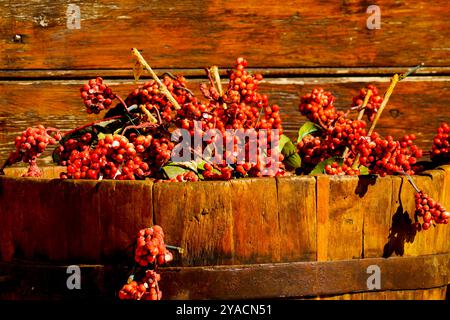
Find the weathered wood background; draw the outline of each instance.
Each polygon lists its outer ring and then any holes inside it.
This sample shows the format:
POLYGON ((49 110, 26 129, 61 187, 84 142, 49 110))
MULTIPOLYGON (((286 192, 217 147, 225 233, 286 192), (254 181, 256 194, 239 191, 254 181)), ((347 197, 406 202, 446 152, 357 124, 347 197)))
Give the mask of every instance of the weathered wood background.
MULTIPOLYGON (((427 65, 417 75, 398 85, 379 125, 380 133, 400 136, 408 132, 416 132, 421 147, 428 150, 435 130, 441 121, 450 121, 450 19, 450 7, 445 0, 429 1, 352 1, 318 2, 313 0, 291 1, 258 0, 242 1, 97 1, 0 1, 0 155, 4 159, 12 147, 13 138, 28 126, 41 123, 67 130, 93 119, 86 114, 78 96, 78 88, 86 79, 99 75, 107 78, 123 97, 133 88, 130 47, 139 47, 151 65, 160 72, 167 70, 190 77, 191 86, 196 92, 200 81, 205 81, 202 70, 204 66, 215 64, 224 69, 230 67, 238 56, 245 56, 252 67, 264 73, 267 77, 260 90, 269 93, 271 102, 280 104, 286 131, 293 138, 304 119, 297 111, 299 97, 318 85, 330 90, 337 96, 337 106, 342 109, 348 108, 353 95, 368 82, 375 83, 385 90, 390 75, 422 62, 427 65), (368 30, 366 23, 371 14, 366 11, 370 4, 377 4, 381 11, 381 29, 368 30), (70 5, 77 5, 80 10, 80 29, 74 29, 72 23, 70 5)), ((50 161, 48 155, 43 161, 50 161)))

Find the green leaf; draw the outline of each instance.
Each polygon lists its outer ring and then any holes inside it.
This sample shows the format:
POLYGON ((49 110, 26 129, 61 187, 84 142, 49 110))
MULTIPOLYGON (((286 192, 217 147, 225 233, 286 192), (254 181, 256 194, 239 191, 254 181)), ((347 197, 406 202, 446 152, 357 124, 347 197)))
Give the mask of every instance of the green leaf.
POLYGON ((56 152, 57 148, 56 147, 53 151, 52 156, 52 161, 57 164, 59 164, 61 159, 60 158, 59 154, 56 152))
POLYGON ((332 157, 323 161, 316 165, 316 166, 310 173, 310 175, 319 174, 324 174, 325 172, 325 166, 330 165, 334 162, 338 162, 339 166, 342 166, 343 160, 343 158, 339 157, 332 157))
POLYGON ((121 119, 113 119, 111 120, 103 121, 95 124, 94 127, 98 132, 107 133, 111 133, 122 127, 122 123, 121 119))
POLYGON ((165 166, 172 166, 181 167, 192 171, 197 172, 198 168, 197 163, 194 161, 188 161, 184 162, 170 162, 165 166))
POLYGON ((293 143, 287 136, 283 135, 282 134, 280 141, 279 140, 279 145, 282 155, 283 153, 284 158, 283 162, 293 169, 295 169, 301 166, 301 159, 297 152, 296 146, 293 143))
POLYGON ((278 148, 279 146, 279 151, 282 151, 287 143, 290 142, 292 143, 290 139, 285 135, 283 134, 280 139, 279 141, 278 148))
POLYGON ((299 142, 307 135, 317 131, 320 129, 317 125, 311 122, 307 122, 302 125, 298 132, 298 136, 297 143, 299 142))
POLYGON ((296 169, 300 167, 301 165, 301 159, 298 153, 295 153, 289 156, 290 157, 285 158, 283 162, 289 166, 290 167, 294 169, 296 169))
POLYGON ((181 174, 183 174, 191 170, 184 168, 180 166, 171 165, 167 165, 162 168, 162 169, 169 179, 172 179, 176 177, 181 174))
MULTIPOLYGON (((197 163, 197 169, 201 171, 205 171, 205 168, 204 167, 207 162, 203 160, 202 161, 197 163)), ((212 172, 216 174, 221 174, 221 172, 217 169, 213 167, 213 168, 212 172)), ((200 177, 200 174, 199 175, 200 177)))
POLYGON ((365 166, 359 166, 360 175, 369 175, 369 169, 365 166))
POLYGON ((98 141, 99 140, 105 139, 106 135, 106 134, 100 132, 97 136, 98 137, 98 141))

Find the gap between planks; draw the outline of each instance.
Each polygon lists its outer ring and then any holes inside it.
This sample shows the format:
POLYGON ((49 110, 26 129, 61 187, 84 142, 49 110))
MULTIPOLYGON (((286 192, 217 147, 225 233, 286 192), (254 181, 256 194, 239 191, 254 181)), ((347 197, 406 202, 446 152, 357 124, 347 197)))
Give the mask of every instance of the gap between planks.
MULTIPOLYGON (((305 78, 266 78, 260 82, 263 83, 278 85, 301 85, 322 84, 347 83, 390 82, 390 76, 382 77, 364 76, 366 77, 356 76, 354 77, 327 77, 305 78)), ((33 80, 0 80, 0 85, 14 84, 23 86, 44 84, 67 85, 83 85, 89 77, 85 79, 81 80, 56 79, 48 80, 35 79, 33 80)), ((450 76, 413 76, 405 79, 401 82, 450 82, 450 76)), ((141 85, 146 81, 151 79, 147 77, 142 77, 137 83, 133 80, 125 79, 108 79, 107 82, 112 85, 124 85, 128 84, 133 85, 141 85)), ((198 81, 207 81, 206 77, 203 79, 193 79, 194 83, 198 81)), ((222 82, 225 84, 228 82, 224 81, 222 82)))
MULTIPOLYGON (((379 76, 388 77, 395 73, 404 73, 409 67, 405 66, 403 67, 309 67, 295 68, 265 67, 248 68, 249 72, 262 74, 266 77, 284 77, 289 78, 302 77, 326 77, 359 76, 363 77, 372 76, 379 76)), ((0 80, 55 80, 64 79, 68 80, 83 79, 87 77, 94 77, 100 74, 106 78, 119 78, 133 79, 133 74, 131 66, 130 69, 71 69, 67 70, 55 69, 0 69, 0 80)), ((204 69, 198 68, 159 68, 154 70, 158 74, 169 72, 176 74, 181 74, 188 78, 205 78, 206 76, 204 69)), ((425 66, 416 72, 416 76, 441 76, 450 75, 450 67, 429 67, 425 66)), ((226 76, 227 71, 231 66, 219 66, 220 76, 226 76)))

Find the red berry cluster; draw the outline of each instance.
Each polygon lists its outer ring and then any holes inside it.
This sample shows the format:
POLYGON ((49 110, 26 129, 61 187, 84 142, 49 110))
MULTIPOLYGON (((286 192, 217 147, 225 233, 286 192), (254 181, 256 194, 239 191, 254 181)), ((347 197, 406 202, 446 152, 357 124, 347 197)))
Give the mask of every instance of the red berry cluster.
POLYGON ((143 278, 139 281, 133 281, 131 277, 130 282, 123 286, 119 293, 119 299, 142 300, 160 300, 162 297, 162 293, 159 289, 158 283, 161 278, 157 271, 158 266, 169 262, 173 260, 172 252, 168 251, 164 242, 164 234, 163 230, 160 226, 156 225, 152 227, 143 229, 139 231, 135 251, 135 261, 139 266, 147 268, 153 265, 154 269, 147 269, 143 278))
POLYGON ((67 161, 72 153, 73 150, 82 151, 89 150, 91 145, 93 141, 93 136, 89 131, 79 137, 67 139, 64 143, 61 144, 54 150, 58 157, 58 164, 63 166, 67 165, 67 161))
POLYGON ((41 176, 41 171, 36 164, 36 160, 45 150, 48 145, 53 145, 61 139, 61 135, 55 128, 47 129, 41 125, 34 127, 30 127, 23 131, 21 135, 15 138, 15 151, 10 154, 6 164, 11 165, 21 161, 29 164, 29 168, 27 173, 23 176, 30 177, 37 177, 41 176))
MULTIPOLYGON (((420 229, 426 230, 430 228, 432 224, 448 224, 450 216, 450 213, 446 211, 442 205, 430 197, 426 194, 422 192, 415 193, 416 215, 422 218, 423 222, 420 229)), ((420 224, 417 225, 420 226, 420 224)))
POLYGON ((343 166, 339 166, 337 162, 324 168, 328 174, 358 174, 359 170, 353 170, 351 167, 356 156, 363 146, 365 142, 364 138, 366 135, 366 123, 361 120, 352 120, 345 117, 344 113, 338 111, 333 107, 334 97, 329 93, 320 88, 314 89, 312 93, 303 97, 300 106, 300 110, 313 122, 321 126, 322 129, 313 136, 309 134, 301 140, 297 145, 298 151, 302 158, 303 165, 307 171, 313 168, 319 163, 329 158, 343 156, 346 151, 345 160, 343 166))
MULTIPOLYGON (((297 145, 297 149, 302 159, 302 165, 306 172, 311 170, 319 163, 332 157, 344 157, 343 165, 339 166, 337 162, 326 166, 325 172, 329 174, 346 174, 350 175, 359 174, 359 170, 351 168, 359 154, 359 163, 368 168, 370 173, 384 175, 396 173, 402 171, 410 174, 414 173, 416 160, 422 156, 422 152, 413 142, 416 138, 414 134, 405 136, 401 141, 395 141, 390 135, 384 139, 375 132, 367 138, 366 123, 362 120, 350 120, 343 112, 337 111, 333 105, 335 99, 330 93, 318 88, 301 98, 299 109, 302 114, 307 116, 309 120, 320 126, 321 130, 305 137, 297 145)), ((374 113, 380 102, 377 89, 371 85, 367 88, 373 90, 374 94, 371 107, 374 113)), ((363 88, 361 95, 367 93, 363 88)))
POLYGON ((306 94, 305 96, 301 97, 301 101, 299 106, 299 110, 301 114, 307 117, 310 121, 321 125, 322 127, 327 128, 339 117, 344 116, 343 112, 337 111, 334 106, 335 98, 330 92, 325 91, 321 88, 314 88, 311 93, 306 94))
MULTIPOLYGON (((244 58, 238 58, 234 69, 228 72, 229 83, 222 97, 220 97, 217 90, 212 86, 208 88, 203 85, 202 93, 210 100, 208 104, 201 103, 195 98, 181 106, 177 113, 175 123, 177 127, 189 130, 192 136, 196 134, 202 136, 206 130, 215 129, 219 131, 224 145, 233 138, 235 151, 225 150, 222 158, 228 160, 233 158, 233 153, 239 153, 236 146, 241 145, 235 137, 231 137, 229 130, 266 129, 268 136, 267 142, 269 150, 271 145, 271 129, 278 129, 281 136, 282 132, 281 119, 278 105, 269 105, 268 96, 258 93, 258 85, 262 78, 260 74, 253 75, 246 70, 247 62, 244 58), (195 132, 194 121, 200 121, 199 131, 195 132)), ((230 166, 225 163, 215 163, 203 173, 204 179, 220 179, 227 180, 236 176, 244 176, 279 175, 283 173, 282 158, 275 165, 279 170, 262 170, 270 167, 272 163, 266 163, 262 161, 240 164, 236 162, 230 166)), ((247 160, 249 142, 243 144, 245 149, 247 160)), ((212 139, 202 146, 202 151, 214 140, 212 139)), ((258 144, 263 145, 264 141, 260 139, 258 144)))
MULTIPOLYGON (((278 105, 270 105, 267 96, 258 92, 258 85, 263 79, 262 75, 258 74, 250 74, 246 69, 248 62, 243 58, 238 58, 234 69, 228 72, 229 80, 228 86, 222 99, 227 103, 226 108, 223 108, 213 117, 216 124, 215 128, 221 130, 225 141, 231 138, 228 132, 223 131, 229 129, 239 130, 254 129, 256 130, 263 129, 267 130, 267 140, 265 141, 259 137, 258 143, 258 147, 267 142, 268 149, 267 156, 270 157, 271 135, 272 129, 277 129, 280 137, 283 132, 281 122, 280 109, 278 105)), ((233 172, 226 165, 218 166, 220 173, 219 179, 228 179, 232 176, 250 176, 257 177, 262 175, 271 176, 279 175, 283 174, 284 169, 281 163, 282 159, 281 157, 273 167, 278 168, 274 171, 266 170, 262 170, 273 166, 270 162, 266 163, 265 159, 261 159, 259 151, 256 163, 247 163, 233 165, 233 172)), ((229 159, 233 157, 228 149, 228 154, 224 152, 223 159, 229 159)), ((240 141, 235 141, 235 152, 239 152, 238 147, 240 141)), ((245 145, 246 160, 248 158, 248 141, 245 145)), ((216 111, 218 102, 212 102, 216 104, 216 111)), ((214 176, 213 172, 210 176, 214 176)))
POLYGON ((441 163, 446 163, 450 162, 450 126, 446 123, 442 123, 438 129, 438 132, 434 138, 431 152, 430 156, 432 160, 441 163))
POLYGON ((55 145, 57 141, 61 139, 61 135, 57 132, 53 137, 48 134, 48 130, 42 125, 39 125, 35 127, 30 127, 23 131, 21 136, 17 136, 15 140, 15 144, 16 150, 11 154, 10 159, 11 163, 22 161, 26 163, 37 158, 40 154, 44 152, 48 144, 55 145))
POLYGON ((162 229, 159 225, 155 225, 149 228, 143 229, 139 231, 135 253, 135 260, 139 265, 144 267, 154 263, 160 265, 170 262, 173 258, 171 253, 166 248, 164 241, 164 234, 162 229))
POLYGON ((160 182, 164 183, 173 182, 192 182, 199 181, 199 178, 197 174, 192 171, 187 171, 186 173, 180 174, 173 178, 164 180, 155 180, 155 182, 160 182))
POLYGON ((329 175, 359 175, 360 173, 359 169, 354 169, 349 165, 345 163, 344 162, 341 166, 338 162, 333 162, 332 164, 328 165, 325 166, 325 173, 329 175))
MULTIPOLYGON (((238 58, 234 69, 228 72, 229 82, 224 92, 219 92, 212 80, 210 89, 204 90, 206 101, 200 101, 186 86, 185 77, 175 77, 167 74, 162 78, 162 82, 180 106, 173 105, 155 80, 151 80, 129 94, 123 102, 100 77, 91 80, 80 88, 80 92, 88 113, 98 113, 111 107, 114 99, 118 99, 126 108, 127 114, 119 113, 113 117, 118 121, 104 125, 102 132, 122 132, 122 136, 115 134, 102 139, 97 135, 96 122, 70 131, 67 137, 54 152, 54 159, 58 164, 67 166, 67 172, 61 175, 62 178, 87 179, 143 179, 149 177, 158 179, 162 177, 162 167, 170 161, 175 144, 171 140, 171 133, 178 128, 188 130, 192 138, 195 134, 203 137, 208 130, 215 129, 220 133, 224 148, 223 159, 228 161, 215 162, 201 172, 205 179, 228 179, 247 176, 282 175, 284 171, 282 155, 268 163, 264 158, 270 157, 274 137, 279 138, 283 132, 279 105, 270 105, 267 96, 259 93, 258 86, 263 77, 259 74, 251 74, 247 69, 247 60, 238 58), (239 141, 233 130, 254 130, 260 133, 262 129, 268 130, 267 136, 263 142, 258 136, 258 157, 255 161, 249 154, 252 141, 239 141), (241 154, 242 149, 245 153, 244 163, 238 163, 236 154, 241 154), (230 140, 233 144, 233 150, 228 150, 230 140), (195 127, 195 121, 200 123, 199 129, 195 127), (278 136, 271 136, 276 128, 278 136), (127 108, 134 103, 138 108, 127 108), (267 144, 268 151, 260 149, 267 144), (265 170, 272 167, 276 169, 265 170)), ((191 158, 195 158, 219 138, 218 136, 202 142, 200 150, 189 150, 191 158)), ((194 181, 199 178, 188 172, 172 180, 178 181, 194 181)), ((24 148, 30 147, 26 143, 24 148)))
POLYGON ((97 146, 93 149, 89 149, 81 151, 73 150, 67 162, 67 173, 62 173, 61 178, 88 179, 97 179, 102 178, 124 180, 134 180, 146 176, 149 170, 149 165, 145 162, 143 162, 141 157, 137 153, 134 144, 129 142, 127 138, 121 135, 108 135, 103 139, 99 140, 97 146))
POLYGON ((373 133, 365 147, 359 160, 361 164, 369 168, 370 172, 382 176, 389 174, 394 174, 400 172, 404 172, 408 174, 415 174, 414 166, 418 158, 422 157, 422 151, 413 142, 417 137, 413 134, 404 136, 400 141, 394 140, 392 136, 387 136, 386 139, 381 138, 377 133, 373 133))
POLYGON ((297 150, 301 157, 303 166, 312 169, 319 163, 324 160, 322 149, 321 145, 322 141, 320 136, 306 135, 302 140, 297 143, 297 150))
MULTIPOLYGON (((143 85, 143 86, 136 89, 125 98, 125 103, 129 106, 136 104, 137 106, 144 105, 148 111, 152 113, 156 117, 159 115, 163 121, 170 122, 174 119, 175 111, 174 106, 170 103, 165 95, 161 93, 161 91, 156 81, 150 80, 143 85)), ((176 77, 170 77, 169 75, 165 75, 161 80, 178 103, 181 105, 188 103, 196 99, 186 87, 186 79, 182 76, 176 77)))
POLYGON ((123 286, 119 293, 119 299, 124 300, 161 300, 162 296, 162 292, 158 286, 158 281, 160 281, 160 275, 153 270, 147 270, 145 276, 143 280, 138 282, 136 281, 131 281, 123 286))
POLYGON ((361 107, 365 98, 369 89, 372 93, 365 108, 364 113, 367 117, 369 121, 373 121, 377 112, 378 112, 380 106, 383 100, 383 97, 379 95, 379 90, 373 85, 371 84, 366 87, 361 89, 359 95, 354 97, 352 107, 357 109, 361 107))
POLYGON ((103 79, 100 77, 96 77, 98 78, 89 80, 88 84, 83 85, 80 89, 80 95, 83 100, 86 107, 87 113, 91 114, 92 113, 97 114, 104 110, 108 109, 112 105, 112 101, 116 98, 115 94, 112 92, 111 88, 107 85, 103 83, 103 79))

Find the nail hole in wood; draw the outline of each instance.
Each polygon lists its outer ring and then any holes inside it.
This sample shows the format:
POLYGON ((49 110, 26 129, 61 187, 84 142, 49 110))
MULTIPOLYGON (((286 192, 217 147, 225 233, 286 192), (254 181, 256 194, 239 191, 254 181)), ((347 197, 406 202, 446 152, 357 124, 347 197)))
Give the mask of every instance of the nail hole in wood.
POLYGON ((23 43, 23 35, 19 34, 15 34, 13 37, 13 42, 18 43, 23 43))

